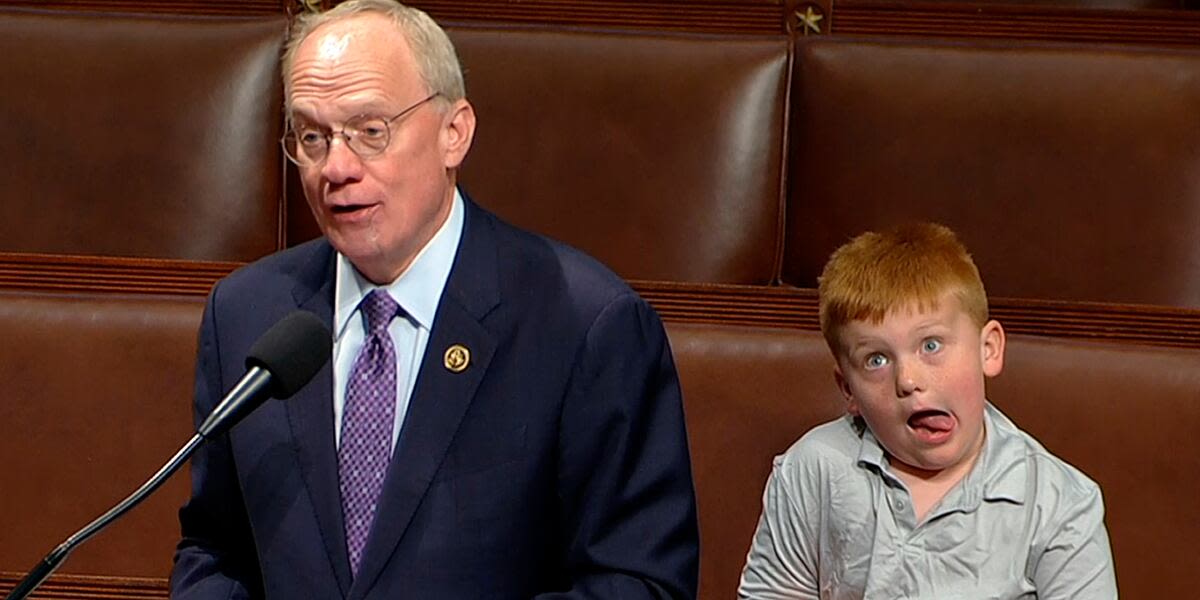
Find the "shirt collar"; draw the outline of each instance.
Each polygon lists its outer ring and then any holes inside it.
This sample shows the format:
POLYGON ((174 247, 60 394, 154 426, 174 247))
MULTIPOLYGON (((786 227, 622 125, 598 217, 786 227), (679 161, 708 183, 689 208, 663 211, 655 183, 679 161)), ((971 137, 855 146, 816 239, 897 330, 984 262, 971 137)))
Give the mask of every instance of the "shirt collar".
POLYGON ((449 216, 430 240, 419 252, 407 269, 390 284, 378 286, 363 277, 345 256, 338 252, 336 262, 335 309, 335 338, 340 339, 362 299, 374 289, 383 288, 397 301, 408 318, 421 328, 430 330, 462 236, 465 210, 462 196, 456 188, 449 216))
MULTIPOLYGON (((961 504, 965 506, 977 506, 980 500, 1005 500, 1020 504, 1025 503, 1026 491, 1025 481, 1027 468, 1024 458, 1024 443, 1015 425, 988 401, 984 413, 985 445, 976 464, 960 483, 958 487, 962 491, 961 504)), ((868 427, 862 425, 861 443, 858 458, 859 465, 871 467, 880 476, 888 477, 885 452, 881 445, 868 427)))
POLYGON ((995 406, 988 402, 985 408, 985 418, 986 436, 985 447, 975 479, 981 487, 982 500, 1006 500, 1021 504, 1025 503, 1027 492, 1026 482, 1027 476, 1026 445, 1023 437, 1015 425, 1001 412, 995 406))

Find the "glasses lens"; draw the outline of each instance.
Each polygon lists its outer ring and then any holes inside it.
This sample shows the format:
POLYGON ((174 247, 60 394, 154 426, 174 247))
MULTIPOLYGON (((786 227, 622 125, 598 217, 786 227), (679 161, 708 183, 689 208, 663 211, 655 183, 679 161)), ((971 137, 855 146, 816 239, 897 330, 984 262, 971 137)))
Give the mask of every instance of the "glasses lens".
POLYGON ((327 151, 327 139, 318 132, 313 130, 307 130, 297 131, 293 130, 286 134, 282 140, 285 153, 292 161, 301 166, 309 166, 319 163, 324 157, 327 151))
POLYGON ((386 120, 379 118, 354 119, 346 125, 345 132, 348 144, 353 151, 361 157, 373 156, 379 154, 387 147, 390 137, 388 124, 386 120))

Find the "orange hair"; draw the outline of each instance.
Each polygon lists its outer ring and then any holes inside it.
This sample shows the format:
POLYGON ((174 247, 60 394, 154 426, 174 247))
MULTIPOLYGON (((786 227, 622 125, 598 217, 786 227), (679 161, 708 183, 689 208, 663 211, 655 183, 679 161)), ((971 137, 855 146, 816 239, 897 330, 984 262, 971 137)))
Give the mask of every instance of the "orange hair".
POLYGON ((935 223, 914 223, 900 226, 881 233, 869 232, 861 234, 836 250, 827 262, 819 279, 820 324, 824 337, 835 354, 838 349, 837 331, 849 322, 865 320, 878 325, 889 312, 915 304, 921 312, 937 309, 939 299, 948 291, 953 291, 963 309, 981 329, 988 320, 988 308, 985 290, 977 268, 966 249, 949 228, 935 223))

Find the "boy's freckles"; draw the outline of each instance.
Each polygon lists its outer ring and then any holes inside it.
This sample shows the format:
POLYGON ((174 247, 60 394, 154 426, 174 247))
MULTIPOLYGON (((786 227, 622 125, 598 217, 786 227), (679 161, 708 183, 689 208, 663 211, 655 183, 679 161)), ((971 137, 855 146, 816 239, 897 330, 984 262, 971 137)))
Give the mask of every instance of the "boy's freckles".
POLYGON ((843 350, 837 358, 836 378, 848 401, 849 413, 862 417, 889 455, 906 466, 919 471, 936 473, 948 469, 970 467, 983 444, 984 382, 987 347, 985 343, 993 333, 993 321, 981 329, 963 310, 953 294, 945 294, 934 308, 921 312, 914 306, 889 312, 879 324, 858 320, 842 327, 839 334, 843 350))

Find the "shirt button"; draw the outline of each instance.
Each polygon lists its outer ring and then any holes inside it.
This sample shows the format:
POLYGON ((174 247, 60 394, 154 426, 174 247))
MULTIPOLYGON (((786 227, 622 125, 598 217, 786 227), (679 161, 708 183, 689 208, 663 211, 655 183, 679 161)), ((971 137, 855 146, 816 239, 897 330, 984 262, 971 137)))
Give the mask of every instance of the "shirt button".
POLYGON ((906 502, 902 499, 894 499, 893 505, 895 510, 901 511, 905 510, 906 506, 906 502))

